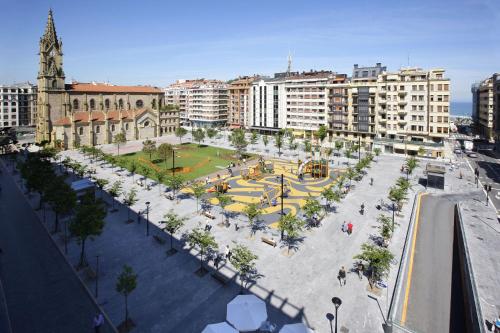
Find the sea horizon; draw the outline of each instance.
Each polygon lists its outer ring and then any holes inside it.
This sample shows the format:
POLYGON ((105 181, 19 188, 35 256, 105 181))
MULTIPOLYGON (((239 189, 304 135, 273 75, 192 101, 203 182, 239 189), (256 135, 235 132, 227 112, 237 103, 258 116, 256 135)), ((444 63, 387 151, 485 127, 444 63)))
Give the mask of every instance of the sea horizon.
POLYGON ((453 116, 466 116, 471 117, 472 115, 472 102, 450 102, 450 115, 453 116))

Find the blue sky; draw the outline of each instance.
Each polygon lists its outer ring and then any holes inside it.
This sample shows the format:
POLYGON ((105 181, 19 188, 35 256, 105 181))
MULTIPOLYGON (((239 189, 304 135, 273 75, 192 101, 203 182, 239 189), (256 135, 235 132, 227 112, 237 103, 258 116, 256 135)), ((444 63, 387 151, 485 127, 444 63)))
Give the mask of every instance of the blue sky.
POLYGON ((353 64, 368 65, 381 62, 393 71, 408 64, 425 68, 440 67, 446 69, 452 81, 452 101, 470 101, 470 83, 500 71, 500 0, 366 1, 302 1, 262 0, 244 1, 138 1, 116 0, 86 1, 38 0, 24 1, 0 0, 2 41, 0 56, 0 83, 35 81, 38 68, 38 42, 46 23, 48 7, 53 8, 57 32, 63 41, 64 65, 67 81, 109 81, 116 84, 147 84, 165 86, 177 79, 202 78, 230 79, 239 75, 262 74, 268 75, 285 70, 288 51, 293 52, 293 70, 325 69, 351 74, 353 64))

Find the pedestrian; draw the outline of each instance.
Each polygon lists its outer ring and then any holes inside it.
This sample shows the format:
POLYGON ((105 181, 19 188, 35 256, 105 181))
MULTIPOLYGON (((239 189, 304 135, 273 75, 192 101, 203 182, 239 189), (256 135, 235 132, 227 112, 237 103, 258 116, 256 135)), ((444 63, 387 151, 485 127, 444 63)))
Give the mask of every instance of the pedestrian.
POLYGON ((347 230, 347 223, 348 222, 344 221, 341 228, 342 232, 344 232, 344 234, 347 230))
POLYGON ((141 213, 140 209, 137 213, 137 223, 140 223, 141 217, 141 213))
POLYGON ((104 317, 102 313, 98 312, 97 312, 93 320, 93 326, 96 333, 99 333, 100 331, 101 326, 104 324, 104 317))
POLYGON ((338 277, 340 284, 340 286, 342 286, 346 284, 346 272, 344 266, 342 266, 338 273, 338 277))
POLYGON ((359 262, 357 266, 358 276, 361 281, 363 277, 364 265, 361 263, 363 262, 359 262))
POLYGON ((230 256, 231 251, 230 250, 229 245, 226 245, 226 247, 224 251, 225 256, 228 261, 230 256))
POLYGON ((350 221, 347 226, 347 231, 348 235, 351 235, 353 230, 353 225, 350 221))
POLYGON ((218 252, 214 260, 214 265, 216 269, 217 270, 218 270, 220 261, 221 261, 220 255, 218 252))
POLYGON ((374 182, 373 178, 370 178, 370 185, 373 185, 373 180, 374 182))
POLYGON ((205 180, 207 185, 210 183, 210 179, 208 175, 205 180))

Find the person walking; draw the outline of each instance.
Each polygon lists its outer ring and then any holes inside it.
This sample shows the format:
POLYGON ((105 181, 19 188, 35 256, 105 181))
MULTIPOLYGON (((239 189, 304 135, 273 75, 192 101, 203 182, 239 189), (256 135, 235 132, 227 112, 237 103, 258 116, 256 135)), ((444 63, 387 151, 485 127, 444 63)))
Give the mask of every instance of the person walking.
POLYGON ((346 284, 346 272, 344 266, 342 266, 338 273, 338 277, 340 284, 340 286, 342 286, 346 284))
POLYGON ((357 266, 358 276, 361 281, 363 278, 363 276, 364 266, 362 262, 359 262, 357 266))
POLYGON ((95 316, 93 320, 93 325, 95 332, 95 333, 99 333, 100 331, 100 329, 104 323, 104 317, 102 313, 98 312, 95 316))
POLYGON ((232 254, 230 249, 228 244, 227 246, 226 244, 225 253, 226 260, 230 260, 231 257, 231 253, 232 254))
POLYGON ((343 233, 347 232, 347 223, 348 222, 344 221, 341 228, 342 232, 345 232, 343 233))
POLYGON ((221 257, 219 253, 218 252, 214 260, 214 265, 216 269, 217 270, 218 270, 220 261, 221 261, 221 257))
POLYGON ((348 235, 351 235, 353 230, 353 225, 350 221, 347 226, 347 231, 348 235))

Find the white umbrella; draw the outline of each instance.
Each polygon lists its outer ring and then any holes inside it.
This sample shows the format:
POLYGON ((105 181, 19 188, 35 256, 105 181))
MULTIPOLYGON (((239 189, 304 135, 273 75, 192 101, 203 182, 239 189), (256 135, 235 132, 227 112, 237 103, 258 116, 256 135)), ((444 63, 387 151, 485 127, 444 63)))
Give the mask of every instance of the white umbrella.
POLYGON ((237 329, 242 332, 254 331, 260 328, 262 324, 267 318, 267 312, 265 302, 253 295, 239 295, 233 299, 230 303, 227 304, 227 313, 226 320, 230 323, 237 329))
POLYGON ((231 326, 226 322, 222 322, 220 323, 210 324, 206 326, 202 333, 238 333, 238 331, 231 326))
POLYGON ((302 323, 298 323, 296 324, 290 324, 283 326, 279 333, 314 333, 314 331, 302 323))

